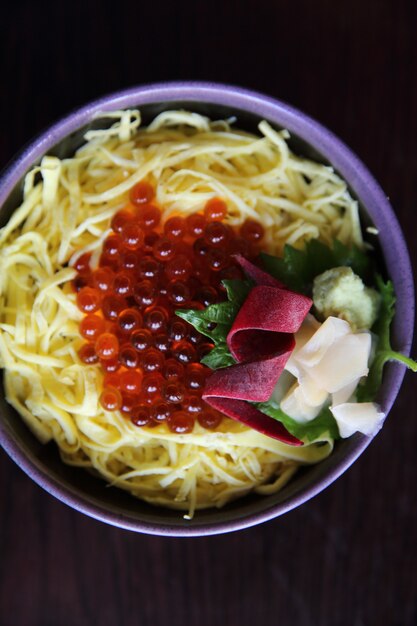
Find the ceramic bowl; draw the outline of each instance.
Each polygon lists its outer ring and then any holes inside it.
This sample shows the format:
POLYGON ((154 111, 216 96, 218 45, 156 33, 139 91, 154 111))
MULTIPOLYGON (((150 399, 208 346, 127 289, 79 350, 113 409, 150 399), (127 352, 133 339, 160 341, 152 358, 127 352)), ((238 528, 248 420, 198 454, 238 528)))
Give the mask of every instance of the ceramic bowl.
MULTIPOLYGON (((327 129, 303 113, 284 103, 263 95, 232 86, 207 83, 183 82, 140 86, 109 95, 74 111, 41 134, 19 154, 3 174, 0 183, 0 225, 4 225, 20 202, 24 175, 47 153, 63 157, 71 155, 82 143, 85 131, 103 124, 99 119, 101 113, 118 109, 139 107, 145 124, 163 110, 184 108, 218 119, 237 116, 237 127, 256 132, 258 122, 264 118, 278 128, 287 128, 291 134, 291 148, 297 153, 330 164, 347 181, 351 192, 359 201, 363 220, 374 224, 379 231, 380 251, 388 274, 393 281, 397 297, 396 315, 393 326, 393 346, 408 355, 410 349, 414 320, 414 299, 412 274, 408 252, 396 217, 383 191, 365 166, 349 148, 327 129)), ((117 527, 154 535, 185 536, 211 535, 243 529, 277 517, 306 502, 336 480, 365 450, 372 438, 358 434, 348 439, 337 442, 333 454, 320 464, 302 469, 281 492, 268 497, 251 495, 236 501, 221 509, 198 511, 193 520, 184 520, 180 512, 152 507, 116 488, 108 488, 103 481, 80 469, 63 465, 54 444, 41 445, 29 431, 11 406, 6 403, 3 390, 0 397, 0 444, 23 471, 52 495, 82 513, 117 527)), ((385 413, 389 412, 398 393, 404 374, 404 367, 390 363, 386 368, 383 386, 377 399, 385 413)))

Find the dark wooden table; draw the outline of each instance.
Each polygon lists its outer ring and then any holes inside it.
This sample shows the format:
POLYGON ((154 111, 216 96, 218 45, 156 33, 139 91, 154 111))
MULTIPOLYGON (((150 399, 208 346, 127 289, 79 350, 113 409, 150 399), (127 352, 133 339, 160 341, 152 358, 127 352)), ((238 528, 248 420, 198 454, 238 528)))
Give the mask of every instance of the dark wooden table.
MULTIPOLYGON (((314 500, 280 519, 247 531, 222 536, 189 540, 149 537, 118 530, 82 516, 46 494, 17 468, 4 452, 0 451, 0 622, 1 626, 174 625, 203 626, 269 624, 311 626, 411 626, 417 624, 417 436, 416 379, 408 374, 397 402, 382 432, 358 462, 339 480, 314 500)), ((0 166, 4 163, 37 132, 76 106, 109 92, 135 84, 168 79, 199 79, 231 82, 266 92, 289 102, 317 118, 347 142, 369 166, 389 196, 401 222, 416 268, 417 188, 417 5, 414 0, 315 0, 250 0, 147 2, 8 0, 0 19, 0 166)))

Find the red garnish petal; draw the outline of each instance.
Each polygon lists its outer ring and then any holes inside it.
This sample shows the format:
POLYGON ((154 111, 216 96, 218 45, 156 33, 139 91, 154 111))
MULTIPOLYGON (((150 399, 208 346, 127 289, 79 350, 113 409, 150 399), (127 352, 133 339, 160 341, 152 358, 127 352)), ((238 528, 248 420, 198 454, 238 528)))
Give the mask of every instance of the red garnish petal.
POLYGON ((289 433, 283 424, 269 417, 255 408, 254 406, 244 401, 217 397, 211 398, 209 402, 215 409, 255 430, 289 445, 298 446, 303 445, 303 442, 289 433))
POLYGON ((211 397, 219 397, 243 400, 251 402, 262 402, 269 399, 277 381, 284 368, 293 348, 294 341, 291 335, 292 342, 290 349, 285 352, 266 359, 236 364, 226 368, 219 369, 212 373, 206 382, 203 397, 209 401, 211 397))
POLYGON ((281 423, 265 415, 249 403, 265 401, 269 399, 276 384, 295 345, 294 334, 300 327, 312 305, 311 299, 286 289, 281 283, 251 263, 240 255, 236 255, 236 259, 249 277, 257 283, 250 292, 237 315, 227 337, 228 348, 238 364, 217 370, 207 380, 203 395, 206 402, 227 415, 271 437, 292 445, 302 445, 302 441, 291 435, 281 423))
POLYGON ((261 269, 246 259, 246 258, 239 254, 233 256, 242 268, 247 276, 251 279, 258 285, 268 285, 274 287, 279 287, 285 289, 285 285, 266 272, 261 269))
POLYGON ((312 302, 310 298, 281 288, 262 285, 254 287, 249 294, 235 319, 227 338, 227 344, 234 358, 239 361, 259 360, 264 357, 262 350, 267 350, 267 354, 271 353, 272 346, 267 344, 272 340, 274 352, 285 350, 288 342, 288 335, 297 332, 311 307, 312 302), (256 344, 259 339, 260 344, 256 344))

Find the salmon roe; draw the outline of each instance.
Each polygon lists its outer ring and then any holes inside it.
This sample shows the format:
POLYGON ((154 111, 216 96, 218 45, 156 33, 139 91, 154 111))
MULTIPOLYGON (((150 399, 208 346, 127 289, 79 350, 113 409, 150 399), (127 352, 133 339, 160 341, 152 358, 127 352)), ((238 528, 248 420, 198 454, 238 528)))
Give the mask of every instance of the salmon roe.
POLYGON ((85 315, 80 323, 80 333, 86 341, 79 350, 79 359, 87 365, 99 364, 103 371, 103 387, 99 401, 106 411, 118 411, 136 427, 152 427, 164 423, 173 433, 184 434, 192 431, 196 422, 208 429, 216 429, 224 416, 206 404, 202 398, 205 381, 212 371, 199 361, 214 345, 193 327, 175 314, 177 308, 201 309, 226 298, 222 281, 226 278, 241 278, 243 273, 233 257, 236 253, 252 259, 257 255, 264 232, 261 224, 249 219, 236 231, 224 222, 228 205, 220 198, 209 199, 202 211, 185 216, 174 215, 163 221, 163 211, 155 201, 155 190, 149 182, 141 181, 131 189, 127 206, 115 213, 110 222, 112 231, 104 241, 98 268, 90 268, 90 253, 80 256, 74 266, 78 273, 73 282, 78 306, 85 315))

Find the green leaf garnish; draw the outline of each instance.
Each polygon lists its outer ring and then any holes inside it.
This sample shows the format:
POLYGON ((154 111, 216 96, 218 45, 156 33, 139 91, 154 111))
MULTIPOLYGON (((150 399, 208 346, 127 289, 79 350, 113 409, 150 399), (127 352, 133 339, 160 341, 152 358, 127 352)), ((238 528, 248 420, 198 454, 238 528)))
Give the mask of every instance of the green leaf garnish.
POLYGON ((222 283, 225 287, 228 299, 238 310, 240 309, 248 295, 254 285, 253 281, 247 280, 229 279, 227 280, 223 280, 222 283))
POLYGON ((206 355, 201 359, 201 363, 213 370, 231 366, 236 363, 229 350, 225 340, 220 342, 206 355))
POLYGON ((381 296, 381 301, 379 315, 372 330, 377 336, 377 345, 375 355, 367 377, 364 382, 359 387, 357 393, 357 398, 359 402, 373 401, 382 383, 383 371, 385 363, 389 361, 397 361, 405 365, 415 373, 417 370, 417 362, 392 349, 390 339, 390 326, 395 313, 395 304, 396 300, 393 285, 391 281, 384 282, 380 275, 376 275, 376 286, 381 296))
POLYGON ((283 424, 291 434, 300 439, 310 442, 314 441, 327 433, 332 439, 336 439, 340 438, 339 432, 336 421, 328 407, 322 409, 318 416, 309 422, 303 423, 299 423, 284 413, 277 404, 272 401, 260 403, 254 403, 256 408, 272 418, 277 420, 283 424))
POLYGON ((215 346, 212 351, 201 360, 202 363, 214 370, 233 365, 235 361, 230 352, 227 345, 226 339, 232 325, 237 314, 253 285, 252 281, 248 280, 240 280, 235 279, 222 281, 228 298, 228 301, 210 305, 203 310, 183 309, 177 310, 176 314, 192 325, 198 331, 208 337, 214 342, 215 346))
POLYGON ((181 309, 176 311, 176 314, 192 325, 197 331, 211 339, 216 344, 222 341, 227 334, 229 326, 226 324, 219 323, 215 324, 208 319, 207 320, 206 313, 207 309, 203 310, 203 311, 191 309, 185 310, 181 309))
POLYGON ((372 266, 369 256, 356 246, 349 247, 337 240, 333 241, 333 247, 331 248, 316 239, 312 239, 306 243, 304 250, 299 250, 287 244, 284 248, 284 257, 278 258, 264 253, 260 254, 265 270, 279 280, 291 290, 310 295, 314 278, 328 269, 341 266, 348 266, 367 283, 370 279, 372 266))

